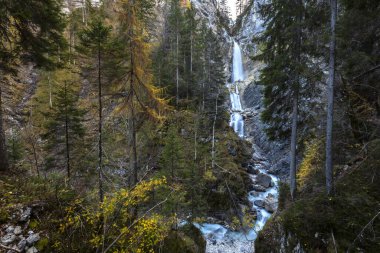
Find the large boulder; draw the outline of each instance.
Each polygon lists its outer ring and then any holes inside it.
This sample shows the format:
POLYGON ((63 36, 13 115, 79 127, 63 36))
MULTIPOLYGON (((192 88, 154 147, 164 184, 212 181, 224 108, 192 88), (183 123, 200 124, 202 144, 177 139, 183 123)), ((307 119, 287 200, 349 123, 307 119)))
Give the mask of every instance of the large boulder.
POLYGON ((259 174, 259 170, 255 168, 252 164, 249 164, 247 170, 248 173, 254 175, 255 175, 259 174))
POLYGON ((266 190, 266 188, 260 185, 252 185, 249 187, 249 191, 265 192, 266 190))
POLYGON ((270 176, 265 174, 264 174, 261 173, 257 175, 255 179, 256 183, 257 184, 262 186, 266 188, 269 188, 271 185, 272 180, 270 176))
POLYGON ((254 205, 255 205, 262 208, 263 206, 264 208, 264 201, 262 200, 256 200, 255 202, 254 200, 254 205))
POLYGON ((276 198, 272 195, 270 194, 264 201, 264 209, 271 213, 275 212, 277 208, 277 202, 276 198))

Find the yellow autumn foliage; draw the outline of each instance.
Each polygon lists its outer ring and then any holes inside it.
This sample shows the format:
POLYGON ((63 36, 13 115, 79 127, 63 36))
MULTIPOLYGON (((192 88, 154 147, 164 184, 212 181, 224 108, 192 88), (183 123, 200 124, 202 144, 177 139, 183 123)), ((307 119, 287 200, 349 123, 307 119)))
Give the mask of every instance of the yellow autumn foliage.
POLYGON ((320 171, 319 166, 322 162, 322 158, 320 152, 321 146, 323 142, 323 140, 313 140, 311 141, 306 143, 306 148, 305 152, 304 157, 300 166, 299 170, 297 174, 297 180, 298 184, 302 189, 307 183, 308 179, 309 179, 315 176, 320 171))
POLYGON ((93 232, 86 243, 95 249, 99 247, 109 248, 109 252, 139 252, 143 253, 153 252, 155 246, 164 239, 171 224, 172 220, 156 214, 150 209, 144 213, 136 217, 134 210, 145 203, 150 200, 151 192, 157 188, 165 186, 166 182, 165 178, 146 181, 142 181, 132 189, 121 189, 113 194, 105 197, 104 202, 95 209, 85 207, 83 200, 79 199, 66 208, 66 215, 63 222, 60 224, 59 231, 61 234, 86 228, 93 232))

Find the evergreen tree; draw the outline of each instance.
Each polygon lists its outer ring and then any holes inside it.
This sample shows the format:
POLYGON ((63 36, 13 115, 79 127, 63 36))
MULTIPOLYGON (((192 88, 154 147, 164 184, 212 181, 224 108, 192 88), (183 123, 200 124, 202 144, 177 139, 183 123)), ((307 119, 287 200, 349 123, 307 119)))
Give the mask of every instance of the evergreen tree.
POLYGON ((104 66, 112 46, 110 43, 110 36, 111 28, 104 25, 102 21, 98 18, 90 23, 88 27, 83 30, 80 34, 80 38, 81 46, 79 50, 83 56, 87 57, 91 65, 95 64, 96 68, 95 72, 97 87, 98 111, 98 173, 99 195, 100 201, 102 202, 104 197, 103 180, 103 110, 103 101, 102 97, 103 91, 103 83, 104 66))
POLYGON ((264 87, 264 103, 265 109, 262 115, 262 120, 268 124, 267 133, 271 139, 282 138, 291 136, 291 169, 291 192, 293 197, 296 189, 295 175, 296 171, 296 146, 298 141, 297 133, 302 132, 304 136, 308 134, 306 130, 312 118, 309 111, 313 106, 314 98, 318 96, 319 88, 319 81, 322 75, 316 59, 322 55, 321 44, 314 36, 318 36, 321 28, 317 26, 317 16, 321 24, 324 19, 323 11, 325 7, 317 1, 290 0, 288 1, 275 1, 261 6, 260 13, 265 21, 266 29, 257 41, 264 43, 264 49, 257 58, 267 63, 261 74, 260 82, 264 87), (291 114, 292 122, 288 120, 291 114), (300 126, 302 131, 297 131, 300 126))
POLYGON ((167 175, 171 179, 172 184, 178 180, 175 179, 181 176, 179 172, 184 168, 184 154, 183 149, 182 142, 178 133, 176 125, 169 127, 167 135, 164 141, 165 145, 162 152, 161 161, 161 166, 164 170, 168 172, 167 175))
POLYGON ((180 73, 183 62, 184 57, 182 57, 181 50, 181 33, 184 26, 183 15, 179 0, 171 0, 169 13, 168 20, 170 35, 169 33, 170 48, 172 48, 171 52, 172 57, 170 62, 175 65, 175 81, 176 93, 175 91, 176 97, 176 105, 178 106, 181 95, 180 92, 180 85, 181 79, 180 73))
POLYGON ((69 179, 71 178, 73 165, 73 161, 79 160, 80 155, 79 148, 83 146, 83 139, 85 132, 85 130, 82 123, 85 112, 77 107, 79 97, 73 86, 75 85, 67 80, 65 80, 60 86, 56 95, 56 103, 54 107, 45 114, 47 120, 45 124, 45 132, 43 136, 46 141, 46 145, 45 148, 48 153, 47 161, 48 162, 46 166, 61 169, 65 168, 69 179))
POLYGON ((205 57, 205 78, 206 78, 205 82, 206 84, 203 91, 205 95, 204 106, 204 111, 207 113, 211 113, 211 115, 214 115, 215 109, 215 99, 219 100, 217 104, 222 105, 225 97, 221 95, 220 89, 224 86, 226 82, 225 69, 225 64, 223 60, 222 51, 221 47, 216 36, 212 30, 209 28, 206 36, 205 57))
MULTIPOLYGON (((340 13, 337 25, 337 72, 342 75, 344 87, 344 106, 348 104, 349 127, 355 139, 360 142, 366 142, 372 138, 380 136, 380 127, 373 118, 380 117, 380 82, 380 46, 378 42, 380 39, 380 19, 379 15, 380 2, 375 0, 367 1, 363 1, 341 0, 339 4, 340 13)), ((334 135, 342 132, 339 128, 335 128, 334 135)), ((336 137, 335 147, 341 146, 336 137)), ((337 96, 340 89, 337 89, 337 96)), ((334 149, 335 152, 340 149, 334 149)))
MULTIPOLYGON (((51 65, 53 56, 59 54, 59 48, 64 48, 64 41, 62 35, 64 27, 60 3, 60 1, 54 0, 50 0, 44 1, 42 5, 40 0, 35 0, 25 1, 23 0, 0 0, 0 28, 1 32, 0 41, 0 74, 1 76, 13 69, 16 59, 22 56, 22 60, 31 60, 40 65, 51 65), (46 56, 48 52, 50 57, 46 56)), ((2 101, 1 97, 2 93, 2 87, 0 87, 0 170, 6 170, 8 167, 8 160, 3 122, 2 101)))

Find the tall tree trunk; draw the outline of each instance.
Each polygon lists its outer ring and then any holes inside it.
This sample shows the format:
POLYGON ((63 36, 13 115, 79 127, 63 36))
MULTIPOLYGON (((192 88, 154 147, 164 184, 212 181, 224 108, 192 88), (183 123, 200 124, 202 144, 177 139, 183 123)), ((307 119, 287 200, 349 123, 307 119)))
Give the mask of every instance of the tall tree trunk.
POLYGON ((300 80, 299 65, 301 64, 300 60, 301 54, 302 34, 302 30, 301 24, 303 16, 303 0, 295 0, 296 5, 297 9, 296 14, 296 23, 297 21, 296 27, 295 40, 294 59, 297 64, 297 69, 295 75, 295 84, 293 88, 293 97, 292 120, 291 147, 290 172, 290 186, 291 196, 294 201, 295 197, 297 186, 296 176, 297 172, 297 164, 296 160, 297 152, 297 143, 298 121, 298 106, 299 98, 300 80))
POLYGON ((70 154, 69 135, 69 121, 68 117, 67 100, 67 84, 65 81, 65 88, 64 92, 65 96, 65 131, 66 149, 66 164, 67 176, 70 181, 71 174, 70 161, 70 154))
POLYGON ((334 92, 335 70, 335 58, 336 36, 335 31, 337 15, 337 0, 331 0, 331 27, 330 50, 329 75, 328 88, 327 86, 328 96, 327 121, 326 138, 326 184, 327 194, 332 194, 333 190, 333 175, 332 146, 333 138, 332 134, 333 128, 334 101, 334 92))
POLYGON ((102 92, 101 71, 101 61, 100 42, 98 45, 98 108, 99 119, 98 126, 98 172, 99 196, 100 202, 103 202, 104 197, 103 180, 103 167, 102 163, 103 163, 102 159, 103 157, 102 136, 103 121, 102 112, 103 107, 102 106, 102 92))
POLYGON ((51 83, 50 72, 48 72, 48 77, 49 93, 49 106, 51 110, 53 108, 52 95, 52 87, 51 83))
MULTIPOLYGON (((138 182, 138 172, 137 153, 137 144, 136 137, 135 114, 135 110, 133 101, 134 93, 134 87, 133 89, 134 83, 134 74, 135 76, 134 67, 135 67, 133 54, 130 61, 131 66, 130 81, 130 90, 131 94, 130 99, 131 119, 131 124, 132 144, 133 168, 132 185, 133 186, 135 186, 138 182)), ((132 38, 130 44, 131 52, 133 52, 133 47, 132 38)), ((133 32, 130 33, 133 34, 133 32)))
POLYGON ((291 144, 291 150, 290 171, 290 184, 291 196, 294 201, 296 189, 296 167, 297 143, 298 113, 298 88, 294 93, 293 102, 292 119, 292 123, 291 144))
POLYGON ((218 105, 219 91, 218 89, 218 93, 215 100, 215 114, 213 123, 212 134, 212 168, 215 168, 215 157, 216 153, 215 148, 215 130, 217 117, 218 111, 218 105))
POLYGON ((176 104, 178 107, 179 99, 179 37, 178 24, 178 20, 177 22, 177 26, 176 43, 176 104))
POLYGON ((136 185, 138 182, 138 169, 137 152, 137 133, 135 123, 136 119, 135 118, 135 112, 133 103, 133 99, 131 109, 132 113, 132 137, 133 155, 133 185, 136 185))
POLYGON ((5 133, 3 124, 3 120, 2 101, 2 88, 0 83, 0 171, 6 171, 9 167, 7 151, 6 146, 5 133))

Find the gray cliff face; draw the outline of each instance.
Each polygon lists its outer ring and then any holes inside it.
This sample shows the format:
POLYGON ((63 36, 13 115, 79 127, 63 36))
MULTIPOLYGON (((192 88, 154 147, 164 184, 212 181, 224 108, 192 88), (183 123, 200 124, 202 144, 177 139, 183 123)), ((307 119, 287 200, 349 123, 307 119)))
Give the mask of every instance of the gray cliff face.
POLYGON ((254 38, 264 30, 264 23, 258 12, 260 5, 265 3, 268 0, 258 0, 247 6, 246 16, 241 17, 241 24, 235 38, 241 46, 244 56, 244 62, 245 74, 247 78, 240 86, 242 103, 244 109, 245 131, 248 137, 253 142, 253 147, 255 152, 253 158, 257 160, 257 154, 264 154, 269 159, 268 170, 277 175, 283 180, 287 180, 289 172, 289 167, 290 161, 288 157, 289 150, 287 141, 279 142, 269 140, 265 132, 266 127, 261 118, 261 114, 263 110, 263 88, 259 83, 261 70, 265 65, 261 62, 251 60, 258 52, 257 46, 252 42, 254 38))

